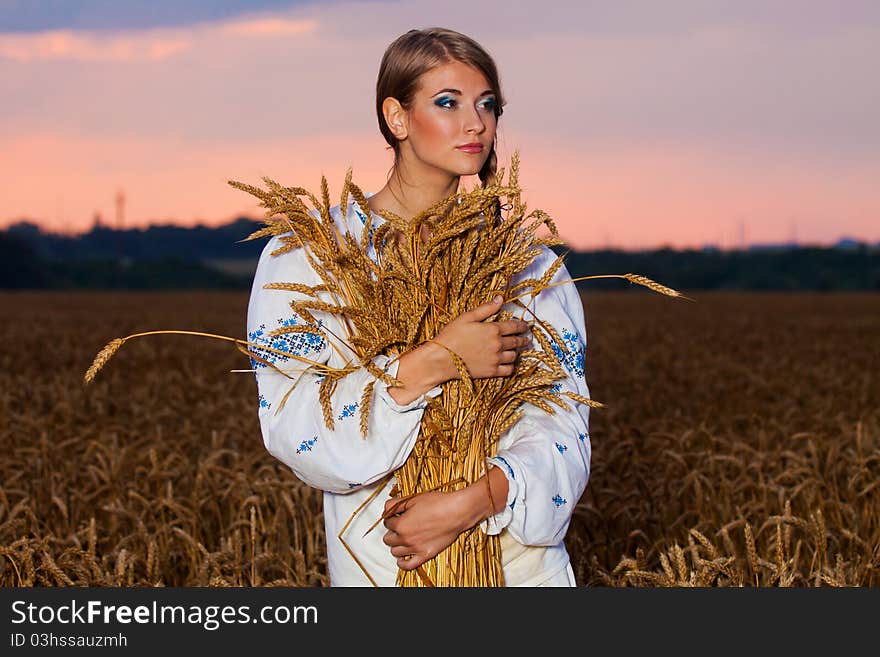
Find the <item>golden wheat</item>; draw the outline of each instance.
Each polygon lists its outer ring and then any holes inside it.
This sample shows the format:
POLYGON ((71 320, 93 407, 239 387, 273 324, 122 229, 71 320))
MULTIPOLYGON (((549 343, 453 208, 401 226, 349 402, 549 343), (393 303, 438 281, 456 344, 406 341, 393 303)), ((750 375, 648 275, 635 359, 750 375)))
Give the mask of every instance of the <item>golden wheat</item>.
MULTIPOLYGON (((448 351, 460 377, 444 383, 440 403, 430 403, 423 414, 420 437, 406 463, 394 474, 404 497, 440 487, 473 484, 482 474, 486 457, 493 455, 500 431, 488 429, 499 425, 509 430, 515 408, 526 402, 552 415, 551 403, 569 407, 551 394, 552 382, 565 375, 558 363, 552 363, 553 344, 564 344, 553 327, 536 317, 537 325, 548 335, 538 339, 543 353, 525 352, 513 375, 474 382, 462 358, 435 338, 446 322, 510 288, 513 277, 532 263, 542 245, 563 244, 549 215, 537 209, 526 216, 518 181, 519 157, 515 152, 506 184, 501 168, 491 184, 446 198, 406 221, 389 211, 378 211, 386 222, 375 231, 376 262, 366 255, 372 223, 366 223, 358 241, 351 234, 340 235, 331 214, 327 179, 321 179, 321 202, 304 188, 286 188, 264 177, 268 190, 255 193, 252 186, 230 180, 231 185, 258 197, 267 209, 265 225, 248 238, 293 234, 333 301, 317 299, 316 290, 296 281, 271 283, 265 287, 296 292, 315 298, 293 300, 290 306, 314 326, 314 311, 337 315, 347 335, 334 337, 365 367, 380 353, 398 357, 425 342, 433 342, 448 351), (539 239, 533 234, 541 225, 549 227, 552 237, 539 239), (305 196, 316 206, 311 212, 298 197, 305 196), (450 425, 450 432, 436 432, 438 424, 450 425), (527 219, 533 220, 524 230, 520 230, 527 219)), ((499 537, 468 531, 449 547, 414 572, 400 571, 397 583, 404 586, 439 585, 502 585, 499 537)), ((351 370, 329 374, 320 384, 319 401, 326 426, 334 428, 331 399, 337 381, 351 370)), ((349 194, 365 215, 372 214, 365 195, 353 181, 350 167, 343 183, 340 208, 347 207, 349 194)), ((563 263, 562 255, 531 286, 532 297, 548 287, 563 263)), ((359 409, 361 433, 366 435, 370 405, 364 402, 359 409)), ((602 404, 578 394, 567 395, 572 401, 602 408, 602 404)), ((500 313, 491 319, 509 319, 510 314, 500 313)), ((650 281, 656 291, 669 289, 650 281)))
MULTIPOLYGON (((755 586, 743 521, 752 527, 760 586, 880 586, 880 488, 871 486, 880 474, 879 382, 863 365, 880 354, 875 336, 880 328, 880 298, 876 295, 699 293, 698 304, 677 307, 636 293, 600 291, 583 296, 593 352, 588 373, 592 386, 614 401, 590 423, 593 451, 590 485, 574 510, 566 544, 580 586, 755 586), (693 471, 712 482, 700 491, 683 483, 693 471), (675 581, 669 580, 662 569, 661 552, 674 567, 675 581), (687 577, 681 577, 677 545, 683 546, 687 577)), ((239 330, 248 294, 201 291, 165 293, 16 292, 0 301, 0 324, 12 366, 0 369, 0 414, 8 420, 0 429, 0 586, 69 586, 51 569, 46 554, 75 586, 117 586, 117 555, 125 548, 124 586, 250 586, 254 580, 268 586, 326 586, 328 582, 320 492, 306 486, 262 448, 252 376, 228 376, 244 356, 215 341, 197 341, 197 349, 181 349, 174 339, 133 341, 120 365, 85 388, 74 384, 83 376, 82 347, 101 335, 147 324, 203 323, 226 335, 239 330), (256 506, 255 543, 250 540, 250 506, 256 506), (206 549, 206 553, 172 530, 177 526, 206 549), (169 481, 177 509, 167 505, 169 481)), ((435 431, 450 431, 438 415, 435 431)))

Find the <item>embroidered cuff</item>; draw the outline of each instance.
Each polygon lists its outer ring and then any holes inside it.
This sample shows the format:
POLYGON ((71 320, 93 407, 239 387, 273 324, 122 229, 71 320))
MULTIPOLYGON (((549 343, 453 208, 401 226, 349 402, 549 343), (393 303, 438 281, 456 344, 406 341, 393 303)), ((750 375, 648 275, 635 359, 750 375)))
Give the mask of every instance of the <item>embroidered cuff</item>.
POLYGON ((488 535, 493 535, 498 534, 511 522, 518 497, 518 484, 513 469, 507 459, 501 456, 497 456, 492 458, 487 459, 487 465, 492 466, 499 467, 508 479, 508 493, 506 503, 503 509, 480 524, 481 530, 488 535))
MULTIPOLYGON (((388 384, 378 379, 374 386, 375 393, 393 410, 397 412, 403 412, 426 408, 427 404, 427 398, 434 398, 442 392, 442 387, 438 385, 424 393, 407 404, 403 405, 395 401, 388 391, 388 384)), ((391 357, 384 355, 380 355, 375 358, 373 362, 391 376, 396 378, 400 362, 398 358, 392 362, 391 357)))

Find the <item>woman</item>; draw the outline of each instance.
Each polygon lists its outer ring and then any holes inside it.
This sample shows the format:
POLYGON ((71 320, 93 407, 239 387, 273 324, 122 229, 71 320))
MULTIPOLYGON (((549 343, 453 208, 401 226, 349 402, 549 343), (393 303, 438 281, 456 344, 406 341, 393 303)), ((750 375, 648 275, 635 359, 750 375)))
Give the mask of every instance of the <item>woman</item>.
MULTIPOLYGON (((460 533, 479 525, 483 531, 501 535, 504 580, 508 586, 575 586, 573 573, 563 541, 573 509, 587 483, 590 459, 587 405, 550 415, 525 403, 523 418, 504 434, 483 478, 462 490, 416 494, 384 522, 384 531, 366 531, 397 499, 391 496, 394 480, 388 477, 405 462, 417 438, 427 398, 440 394, 442 382, 460 377, 446 348, 460 354, 473 378, 511 376, 518 353, 532 345, 525 321, 482 322, 502 309, 492 301, 466 313, 447 324, 435 338, 393 361, 384 355, 373 361, 404 384, 391 389, 362 368, 343 378, 334 394, 335 429, 328 430, 321 417, 316 374, 306 373, 277 414, 275 408, 289 388, 289 379, 253 359, 260 397, 260 421, 266 448, 307 484, 323 489, 330 583, 337 586, 394 585, 398 568, 413 570, 451 544, 460 533), (354 415, 366 385, 375 381, 367 439, 362 438, 354 415)), ((387 184, 376 193, 366 194, 372 216, 367 217, 353 202, 330 210, 341 233, 359 234, 368 221, 377 226, 384 220, 374 212, 385 208, 407 219, 457 192, 461 176, 478 174, 484 185, 493 178, 496 169, 495 136, 503 104, 497 70, 490 56, 472 39, 451 30, 435 28, 409 31, 388 46, 379 69, 376 100, 380 130, 396 156, 387 184)), ((299 332, 268 339, 268 332, 279 325, 303 323, 289 308, 293 293, 262 289, 269 282, 294 281, 316 286, 320 281, 299 249, 272 258, 279 236, 265 246, 256 273, 248 311, 248 340, 274 348, 259 355, 280 367, 287 360, 279 350, 340 367, 345 361, 319 336, 299 332)), ((566 343, 554 348, 568 375, 557 387, 589 397, 583 369, 586 342, 582 304, 573 282, 543 290, 529 306, 537 316, 553 324, 566 343)), ((538 278, 557 257, 544 246, 541 254, 517 279, 538 278)), ((571 278, 563 265, 550 283, 571 278)))

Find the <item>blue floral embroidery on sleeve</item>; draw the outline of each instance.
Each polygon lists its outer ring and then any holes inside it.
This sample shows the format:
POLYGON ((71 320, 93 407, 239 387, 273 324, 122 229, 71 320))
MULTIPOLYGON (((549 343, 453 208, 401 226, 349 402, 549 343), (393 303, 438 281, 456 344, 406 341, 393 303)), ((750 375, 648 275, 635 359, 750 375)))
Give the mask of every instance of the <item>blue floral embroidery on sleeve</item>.
MULTIPOLYGON (((316 333, 289 333, 270 336, 271 330, 261 323, 257 329, 248 333, 248 339, 252 344, 249 348, 260 358, 276 366, 291 360, 286 354, 304 357, 313 352, 319 353, 324 349, 326 342, 323 336, 316 333), (267 347, 272 350, 264 349, 259 346, 267 347)), ((310 325, 297 315, 292 317, 276 319, 279 327, 288 327, 302 324, 310 325)), ((251 365, 255 369, 268 367, 262 362, 251 357, 251 365)), ((323 324, 322 320, 318 320, 316 327, 321 328, 323 324)))
POLYGON ((506 466, 511 478, 511 479, 515 479, 514 471, 513 470, 509 463, 504 458, 500 456, 496 456, 495 459, 501 462, 506 466))
POLYGON ((567 503, 567 500, 563 498, 559 495, 557 493, 552 499, 556 507, 559 507, 567 503))
POLYGON ((585 432, 582 432, 577 435, 578 439, 584 442, 589 435, 589 433, 588 432, 584 433, 585 432))
MULTIPOLYGON (((515 480, 514 472, 507 460, 500 456, 495 456, 494 459, 504 464, 510 476, 510 479, 515 480)), ((513 510, 516 502, 516 497, 514 497, 513 501, 508 505, 511 510, 513 510)))
POLYGON ((300 454, 311 451, 318 441, 318 437, 317 435, 312 439, 303 440, 298 448, 295 453, 300 454))
POLYGON ((564 453, 568 448, 567 446, 556 441, 555 445, 560 454, 564 453))
POLYGON ((565 345, 559 345, 554 341, 551 340, 551 345, 556 357, 565 368, 571 373, 575 373, 578 377, 584 377, 584 362, 585 358, 584 349, 578 334, 567 329, 563 328, 560 335, 565 345))
POLYGON ((343 408, 342 412, 337 419, 341 420, 348 417, 353 417, 355 414, 355 410, 359 405, 358 401, 350 404, 346 404, 343 408))
POLYGON ((260 409, 261 408, 264 408, 268 410, 271 409, 271 403, 267 401, 267 399, 261 394, 258 395, 260 409))

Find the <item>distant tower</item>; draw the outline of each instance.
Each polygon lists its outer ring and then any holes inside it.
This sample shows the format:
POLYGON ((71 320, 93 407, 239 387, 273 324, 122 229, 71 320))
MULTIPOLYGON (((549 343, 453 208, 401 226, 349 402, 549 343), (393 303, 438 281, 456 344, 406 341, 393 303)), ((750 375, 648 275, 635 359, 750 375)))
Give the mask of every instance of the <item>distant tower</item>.
POLYGON ((125 195, 121 188, 117 190, 115 201, 116 201, 116 230, 123 230, 124 221, 125 199, 125 195))
POLYGON ((116 214, 115 237, 115 247, 117 260, 121 260, 123 256, 122 239, 122 234, 124 221, 125 195, 121 188, 118 188, 115 199, 116 214))

